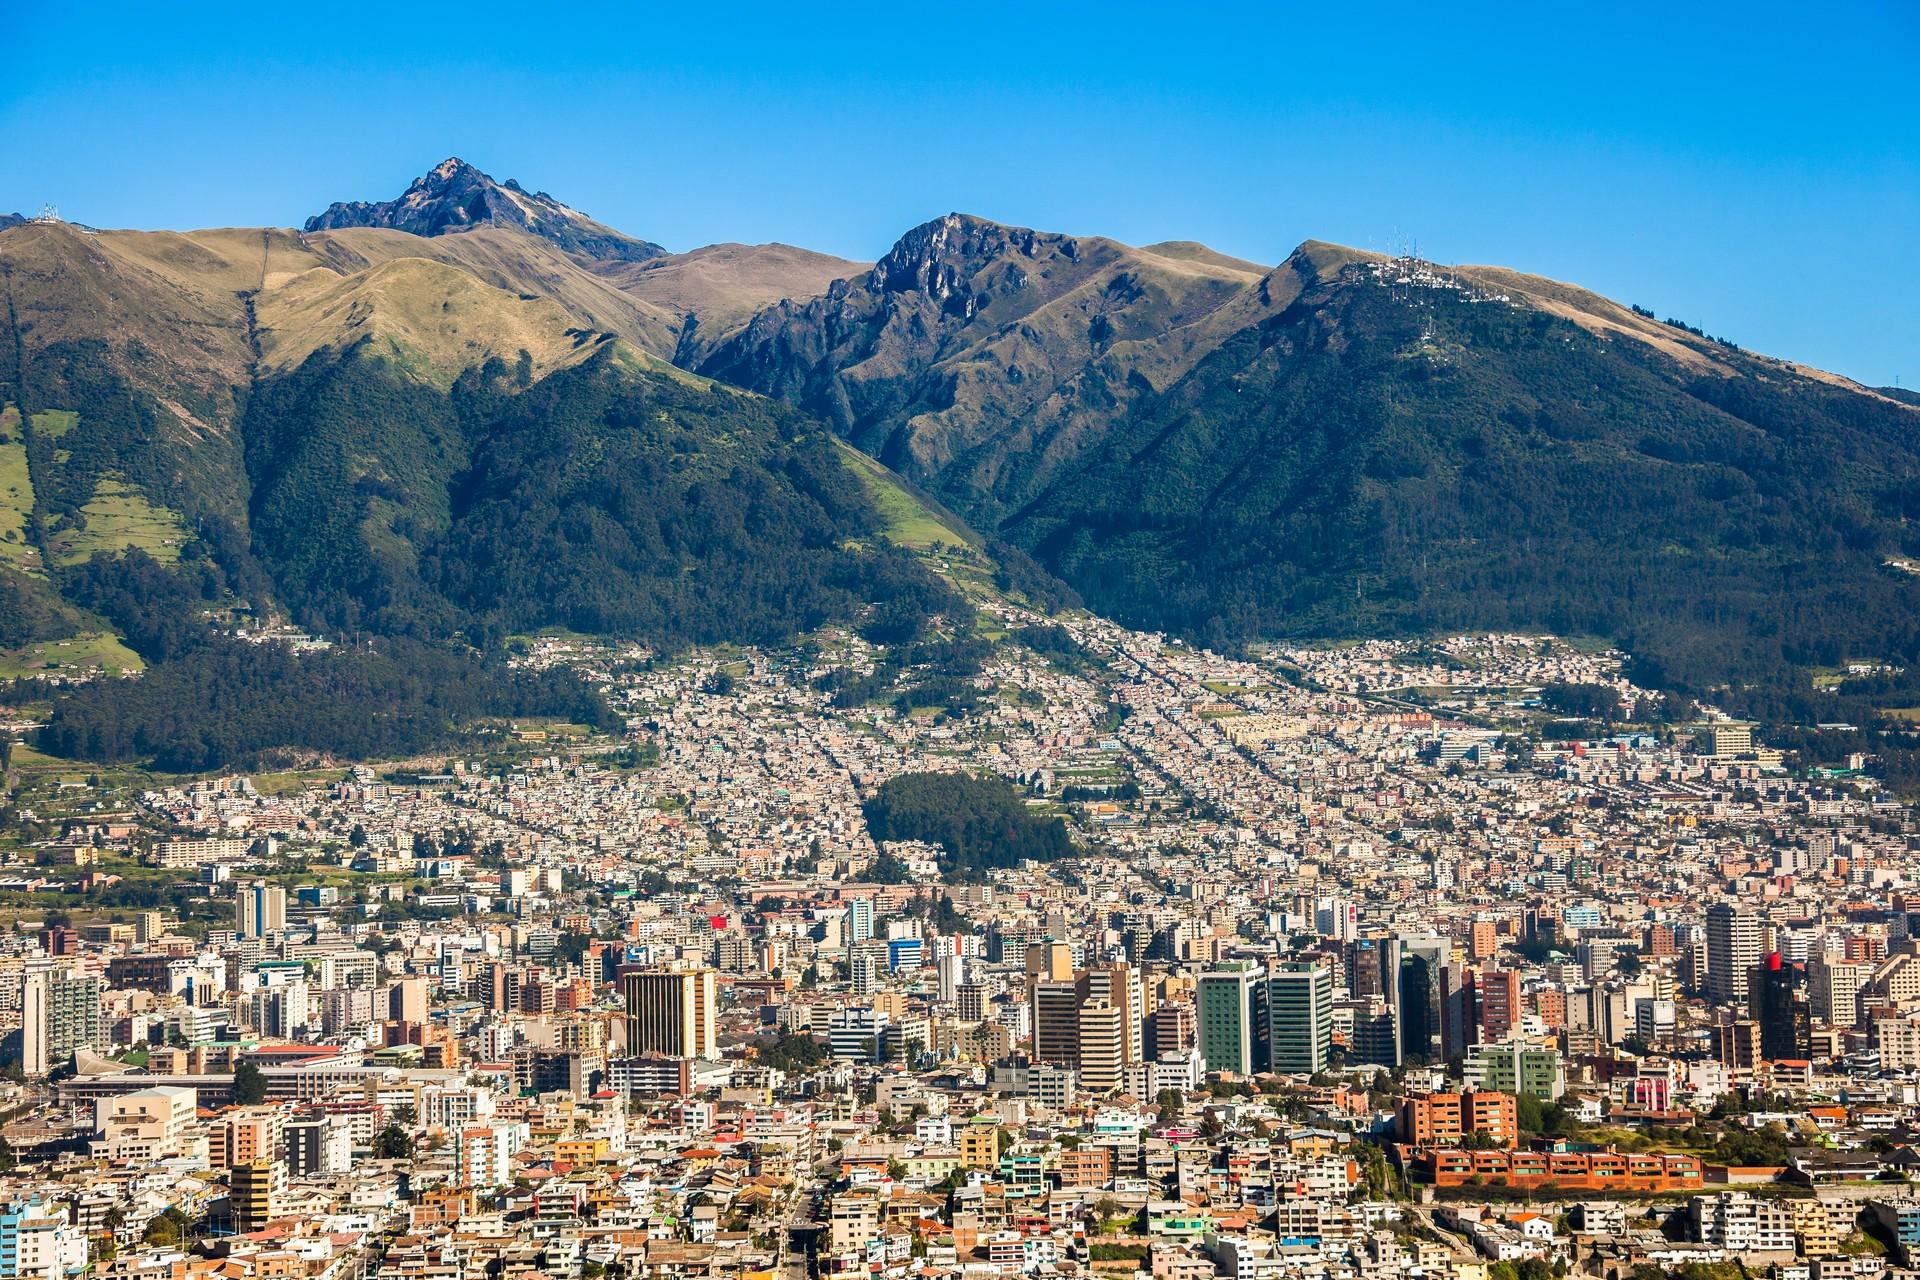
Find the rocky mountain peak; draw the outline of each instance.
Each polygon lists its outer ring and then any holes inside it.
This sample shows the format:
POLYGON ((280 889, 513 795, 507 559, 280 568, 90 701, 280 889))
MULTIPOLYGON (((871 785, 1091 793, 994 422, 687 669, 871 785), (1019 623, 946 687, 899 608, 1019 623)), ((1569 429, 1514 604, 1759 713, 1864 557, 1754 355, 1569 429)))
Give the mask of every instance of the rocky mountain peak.
POLYGON ((1073 238, 1004 225, 962 213, 951 213, 915 227, 900 238, 869 274, 868 287, 877 294, 919 292, 938 302, 947 311, 970 316, 981 306, 989 288, 1022 289, 1037 263, 1054 257, 1078 263, 1080 246, 1073 238), (980 277, 994 267, 987 279, 980 277))
POLYGON ((490 227, 514 227, 539 236, 580 257, 600 260, 643 261, 666 254, 660 246, 630 237, 594 221, 543 192, 529 192, 514 179, 502 183, 458 157, 449 157, 409 184, 404 192, 394 200, 337 202, 304 223, 307 232, 364 227, 389 228, 427 237, 490 227))

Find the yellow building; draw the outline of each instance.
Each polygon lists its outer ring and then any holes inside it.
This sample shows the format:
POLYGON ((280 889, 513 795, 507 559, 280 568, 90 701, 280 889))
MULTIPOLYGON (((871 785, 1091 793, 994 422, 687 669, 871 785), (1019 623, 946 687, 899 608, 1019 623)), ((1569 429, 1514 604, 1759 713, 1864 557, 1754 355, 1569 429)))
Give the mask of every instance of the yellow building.
POLYGON ((577 1138, 558 1141, 554 1144, 554 1156, 555 1160, 584 1165, 597 1165, 605 1162, 608 1157, 608 1144, 605 1138, 577 1138))
POLYGON ((263 1158, 233 1167, 231 1174, 230 1201, 235 1232, 247 1233, 261 1229, 277 1215, 285 1187, 285 1166, 274 1160, 263 1158))
POLYGON ((717 1056, 716 1018, 718 1001, 716 972, 712 969, 662 970, 628 974, 623 981, 627 1024, 627 1052, 631 1055, 654 1053, 683 1058, 711 1058, 717 1056))
POLYGON ((1702 728, 1698 736, 1698 746, 1700 754, 1720 758, 1733 758, 1751 753, 1754 749, 1751 725, 1725 723, 1708 725, 1702 728))
POLYGON ((989 1117, 981 1117, 971 1122, 959 1133, 959 1159, 961 1167, 970 1170, 991 1170, 997 1166, 1000 1153, 998 1123, 989 1117))
POLYGON ((1844 1225, 1835 1221, 1826 1204, 1817 1200, 1787 1200, 1792 1216, 1798 1252, 1804 1258, 1832 1257, 1839 1255, 1842 1239, 1850 1233, 1851 1222, 1844 1225))

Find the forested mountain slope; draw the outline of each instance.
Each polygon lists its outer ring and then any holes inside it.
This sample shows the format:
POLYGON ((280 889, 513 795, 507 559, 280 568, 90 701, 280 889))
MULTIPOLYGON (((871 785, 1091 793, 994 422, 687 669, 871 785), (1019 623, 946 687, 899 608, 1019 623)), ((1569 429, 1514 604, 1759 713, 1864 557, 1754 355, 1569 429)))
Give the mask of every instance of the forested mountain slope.
POLYGON ((703 370, 812 407, 848 437, 1068 581, 1097 611, 1227 646, 1261 638, 1519 627, 1605 635, 1633 645, 1653 678, 1704 692, 1737 683, 1745 706, 1813 710, 1807 668, 1853 659, 1920 662, 1920 579, 1888 564, 1920 547, 1909 521, 1920 512, 1920 417, 1910 402, 1738 347, 1570 285, 1493 267, 1445 268, 1309 242, 1269 272, 1188 247, 1203 274, 1178 280, 1143 267, 1173 254, 1008 228, 956 215, 912 230, 874 270, 811 301, 771 307, 705 361, 703 370))

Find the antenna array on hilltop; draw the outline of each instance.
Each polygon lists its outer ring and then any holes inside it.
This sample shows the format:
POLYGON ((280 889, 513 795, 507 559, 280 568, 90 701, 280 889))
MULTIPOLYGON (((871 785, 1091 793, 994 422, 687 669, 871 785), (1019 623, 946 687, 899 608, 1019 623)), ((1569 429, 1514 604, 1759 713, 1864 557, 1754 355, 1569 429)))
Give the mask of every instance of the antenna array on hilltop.
POLYGON ((1389 242, 1387 261, 1373 263, 1371 269, 1374 281, 1386 287, 1392 300, 1417 308, 1431 308, 1435 290, 1445 290, 1470 303, 1492 302, 1511 303, 1508 294, 1487 292, 1460 279, 1452 268, 1444 267, 1420 257, 1417 240, 1404 240, 1396 234, 1389 242))

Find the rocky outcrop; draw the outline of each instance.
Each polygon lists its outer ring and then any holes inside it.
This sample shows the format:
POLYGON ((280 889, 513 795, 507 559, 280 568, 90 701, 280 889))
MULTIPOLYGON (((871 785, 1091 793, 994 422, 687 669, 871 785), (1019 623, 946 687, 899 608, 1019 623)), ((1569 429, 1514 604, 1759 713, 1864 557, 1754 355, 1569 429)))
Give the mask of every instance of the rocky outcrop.
POLYGON ((388 228, 422 236, 434 236, 493 226, 514 226, 541 237, 582 258, 618 261, 642 261, 662 256, 667 252, 657 245, 630 237, 586 217, 543 192, 528 192, 512 179, 500 184, 473 165, 451 157, 411 183, 398 199, 376 202, 335 202, 323 213, 306 220, 306 232, 365 227, 388 228))

